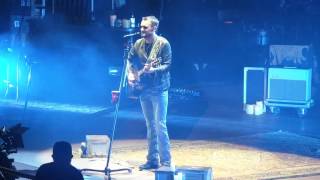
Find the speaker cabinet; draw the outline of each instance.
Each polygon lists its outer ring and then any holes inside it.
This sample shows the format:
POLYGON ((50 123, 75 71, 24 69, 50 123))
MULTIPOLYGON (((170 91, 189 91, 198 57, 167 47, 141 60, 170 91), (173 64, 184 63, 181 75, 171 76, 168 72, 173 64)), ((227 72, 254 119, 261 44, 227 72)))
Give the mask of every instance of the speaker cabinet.
POLYGON ((311 100, 311 83, 312 69, 282 68, 268 68, 267 94, 266 105, 272 105, 292 107, 310 107, 311 100))
POLYGON ((211 180, 213 179, 213 175, 212 168, 210 167, 199 167, 189 166, 185 166, 183 167, 178 167, 176 170, 177 175, 178 173, 178 178, 176 179, 183 180, 211 180))
POLYGON ((211 180, 213 179, 213 175, 212 168, 210 167, 204 167, 186 166, 182 166, 180 167, 176 167, 176 170, 174 171, 167 169, 169 170, 162 169, 161 171, 161 168, 155 171, 155 180, 211 180))
POLYGON ((173 171, 160 170, 156 170, 155 173, 155 180, 181 180, 181 178, 177 179, 175 176, 175 172, 173 171))

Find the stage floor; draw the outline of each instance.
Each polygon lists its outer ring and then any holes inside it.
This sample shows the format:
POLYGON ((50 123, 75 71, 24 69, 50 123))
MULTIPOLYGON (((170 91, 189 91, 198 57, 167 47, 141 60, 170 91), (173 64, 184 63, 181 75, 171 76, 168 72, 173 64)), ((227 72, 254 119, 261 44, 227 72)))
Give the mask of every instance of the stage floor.
MULTIPOLYGON (((246 115, 240 106, 236 107, 224 106, 220 104, 210 106, 205 114, 194 116, 176 113, 169 113, 168 120, 168 128, 172 143, 172 156, 176 166, 192 166, 211 167, 215 179, 318 179, 320 172, 320 138, 318 133, 320 129, 319 114, 315 109, 302 119, 293 110, 286 110, 276 116, 269 113, 259 116, 246 115)), ((89 106, 41 102, 30 102, 28 111, 23 118, 23 103, 5 100, 0 102, 0 122, 8 127, 17 123, 21 123, 30 129, 23 135, 25 147, 16 154, 11 154, 10 157, 14 158, 20 168, 22 164, 26 165, 21 169, 35 169, 43 163, 51 161, 51 148, 54 142, 60 140, 66 140, 73 144, 74 155, 73 164, 80 169, 89 168, 103 170, 106 164, 106 158, 80 158, 79 149, 79 144, 85 140, 85 135, 109 135, 112 127, 113 113, 111 107, 89 106)), ((154 179, 154 173, 147 171, 139 171, 137 167, 144 162, 146 153, 145 126, 139 106, 120 109, 114 145, 112 151, 111 168, 132 168, 132 174, 123 172, 112 175, 114 179, 124 180, 129 179, 149 180, 154 179)), ((104 179, 103 173, 92 173, 84 172, 86 179, 104 179)))
MULTIPOLYGON (((291 133, 278 131, 274 132, 230 138, 218 141, 193 140, 172 140, 172 155, 176 166, 191 166, 210 167, 212 168, 215 179, 282 179, 313 178, 317 175, 320 175, 320 142, 318 139, 301 136, 291 133)), ((132 173, 122 172, 116 173, 111 176, 115 179, 124 180, 154 180, 154 173, 147 171, 139 171, 137 167, 144 162, 146 151, 146 144, 145 140, 118 140, 114 142, 113 152, 110 167, 111 169, 128 168, 132 169, 132 173)), ((30 165, 35 168, 23 167, 29 169, 36 169, 40 164, 51 161, 51 148, 39 151, 34 151, 22 150, 12 156, 17 162, 30 165)), ((89 169, 104 170, 106 163, 106 158, 80 158, 79 150, 79 144, 73 144, 74 153, 73 165, 80 169, 89 169)), ((103 173, 89 172, 84 171, 85 179, 104 179, 103 173)))

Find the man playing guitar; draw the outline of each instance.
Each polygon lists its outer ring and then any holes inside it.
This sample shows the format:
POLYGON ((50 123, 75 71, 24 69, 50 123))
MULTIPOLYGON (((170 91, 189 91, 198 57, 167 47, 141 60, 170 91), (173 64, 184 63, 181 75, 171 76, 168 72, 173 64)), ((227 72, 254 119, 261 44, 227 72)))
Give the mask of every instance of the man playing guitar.
POLYGON ((168 90, 170 86, 170 76, 169 69, 171 65, 172 55, 170 43, 163 37, 157 35, 157 31, 159 24, 159 22, 157 18, 153 16, 142 17, 140 28, 141 38, 135 42, 128 55, 127 78, 129 87, 135 88, 139 90, 139 96, 141 105, 147 128, 148 149, 147 162, 140 166, 140 170, 147 169, 156 169, 162 166, 172 168, 170 148, 170 142, 166 122, 168 102, 168 90))

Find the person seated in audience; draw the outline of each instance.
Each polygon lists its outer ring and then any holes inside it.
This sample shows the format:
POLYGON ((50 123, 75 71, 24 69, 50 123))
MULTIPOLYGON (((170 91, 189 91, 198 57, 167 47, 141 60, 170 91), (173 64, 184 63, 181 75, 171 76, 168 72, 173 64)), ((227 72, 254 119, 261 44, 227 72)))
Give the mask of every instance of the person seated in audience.
POLYGON ((63 141, 59 141, 54 144, 53 149, 53 155, 52 153, 53 162, 48 163, 41 165, 37 171, 35 180, 82 180, 84 179, 80 171, 70 164, 73 157, 72 152, 72 147, 70 143, 63 141))

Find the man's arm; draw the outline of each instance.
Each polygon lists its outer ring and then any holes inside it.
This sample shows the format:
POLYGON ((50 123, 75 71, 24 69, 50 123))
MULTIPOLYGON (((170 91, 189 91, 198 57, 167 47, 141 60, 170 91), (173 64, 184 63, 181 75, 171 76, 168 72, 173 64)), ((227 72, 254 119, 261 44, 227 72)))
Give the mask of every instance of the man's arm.
POLYGON ((133 46, 132 46, 128 54, 127 61, 126 72, 127 70, 127 77, 129 85, 133 85, 135 80, 136 80, 135 76, 134 75, 134 70, 133 59, 136 55, 135 45, 133 46))
POLYGON ((134 70, 133 63, 133 59, 136 53, 135 46, 132 46, 129 51, 128 53, 127 62, 127 70, 128 72, 132 72, 134 70))

